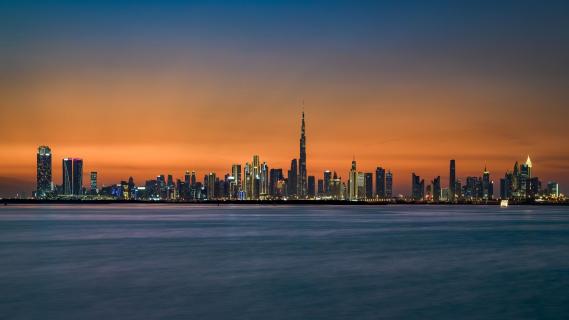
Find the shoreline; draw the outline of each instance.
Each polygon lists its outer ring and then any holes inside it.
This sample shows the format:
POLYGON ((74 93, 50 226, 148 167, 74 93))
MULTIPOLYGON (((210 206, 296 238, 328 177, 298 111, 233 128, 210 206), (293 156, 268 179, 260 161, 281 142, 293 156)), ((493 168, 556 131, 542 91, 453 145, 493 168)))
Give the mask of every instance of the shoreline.
MULTIPOLYGON (((500 201, 496 200, 485 202, 460 202, 456 203, 438 202, 440 203, 426 202, 398 201, 356 201, 334 200, 222 200, 200 201, 168 201, 164 200, 158 201, 136 200, 100 200, 88 199, 84 200, 78 199, 70 199, 66 200, 58 199, 51 200, 41 199, 1 199, 0 205, 6 206, 12 204, 28 204, 32 205, 55 204, 90 205, 95 204, 99 205, 114 204, 147 204, 151 205, 155 204, 168 205, 261 205, 269 205, 273 206, 278 205, 339 205, 354 206, 362 205, 375 206, 398 205, 416 205, 439 206, 457 206, 461 205, 474 206, 500 206, 500 201)), ((521 201, 511 201, 510 205, 560 206, 569 206, 569 202, 549 202, 521 201)))

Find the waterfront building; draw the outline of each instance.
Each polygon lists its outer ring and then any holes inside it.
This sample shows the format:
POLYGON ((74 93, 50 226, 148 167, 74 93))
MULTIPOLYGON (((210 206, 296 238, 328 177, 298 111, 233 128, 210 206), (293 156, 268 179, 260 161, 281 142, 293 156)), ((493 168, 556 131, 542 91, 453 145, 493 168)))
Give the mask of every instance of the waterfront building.
POLYGON ((366 184, 365 173, 362 172, 358 172, 357 175, 357 186, 356 184, 357 192, 357 200, 364 200, 366 197, 366 184))
POLYGON ((52 156, 51 149, 47 146, 39 146, 37 152, 37 165, 36 188, 36 198, 44 198, 51 193, 52 189, 52 156))
POLYGON ((331 179, 330 188, 330 193, 329 197, 334 200, 342 200, 346 199, 345 194, 345 186, 342 182, 341 177, 338 177, 337 173, 335 171, 333 174, 333 178, 331 179))
POLYGON ((278 182, 284 180, 283 174, 283 170, 279 168, 280 169, 270 169, 269 180, 269 193, 271 197, 278 197, 278 182))
POLYGON ((418 176, 414 173, 412 173, 412 183, 411 198, 416 201, 418 201, 423 200, 425 192, 425 189, 424 180, 421 180, 420 176, 418 176))
POLYGON ((307 194, 307 176, 306 153, 306 142, 305 127, 305 123, 304 110, 302 113, 301 134, 300 141, 300 149, 298 175, 298 188, 297 193, 300 198, 306 198, 307 194))
POLYGON ((442 188, 441 191, 440 201, 443 202, 449 201, 448 200, 449 192, 448 188, 442 188))
POLYGON ((287 180, 288 196, 291 197, 297 197, 298 193, 297 191, 298 189, 298 164, 297 159, 293 159, 291 162, 291 167, 289 171, 288 172, 287 180))
POLYGON ((481 180, 480 178, 472 176, 470 176, 466 178, 466 183, 464 187, 463 188, 463 196, 465 200, 469 201, 473 201, 477 200, 482 197, 482 189, 481 184, 482 186, 481 180))
POLYGON ((97 192, 97 177, 98 173, 95 171, 91 171, 90 174, 90 193, 92 194, 96 194, 97 192))
POLYGON ((456 179, 456 164, 454 159, 450 159, 449 172, 449 192, 450 202, 454 202, 457 196, 456 195, 457 180, 456 179))
POLYGON ((313 176, 308 176, 307 185, 308 187, 307 192, 307 196, 309 199, 313 199, 316 195, 315 184, 315 177, 313 176))
POLYGON ((559 196, 559 186, 557 182, 553 181, 549 181, 547 185, 547 194, 549 197, 558 198, 559 196))
POLYGON ((81 195, 83 192, 83 160, 78 158, 74 158, 73 161, 73 172, 72 185, 73 195, 81 195))
POLYGON ((244 196, 246 200, 251 200, 252 194, 252 188, 251 190, 252 184, 251 180, 252 174, 252 168, 250 163, 246 162, 244 167, 243 176, 243 188, 244 196))
POLYGON ((380 198, 385 198, 386 196, 386 174, 385 169, 381 167, 377 167, 376 170, 376 189, 375 187, 376 196, 380 198))
POLYGON ((268 198, 269 192, 269 170, 268 166, 266 162, 263 162, 260 167, 259 178, 259 198, 264 199, 268 198))
POLYGON ((358 175, 356 167, 356 163, 355 158, 352 162, 352 165, 349 173, 348 186, 348 198, 350 201, 354 201, 358 199, 357 181, 358 175))
POLYGON ((325 170, 323 174, 323 191, 324 192, 320 193, 326 196, 329 196, 331 192, 331 186, 330 188, 331 183, 332 175, 330 170, 325 170))
POLYGON ((386 180, 385 197, 389 199, 393 198, 393 175, 391 171, 389 169, 388 172, 386 174, 386 180))
POLYGON ((493 182, 490 179, 490 174, 486 167, 485 167, 483 172, 481 189, 482 193, 482 199, 487 200, 493 199, 493 185, 492 187, 493 182))
POLYGON ((432 201, 437 202, 439 202, 441 197, 441 178, 442 177, 438 176, 432 180, 432 201))
POLYGON ((233 182, 233 191, 235 195, 240 191, 242 190, 242 168, 241 164, 232 164, 231 174, 234 178, 233 182))
POLYGON ((73 187, 72 189, 73 181, 73 159, 69 158, 64 158, 62 161, 62 190, 64 195, 72 195, 73 193, 73 187))
POLYGON ((372 199, 373 197, 373 174, 371 173, 366 173, 364 174, 365 184, 365 198, 368 199, 372 199))
POLYGON ((326 196, 324 190, 324 180, 322 179, 318 179, 317 184, 317 195, 320 197, 322 197, 326 196))

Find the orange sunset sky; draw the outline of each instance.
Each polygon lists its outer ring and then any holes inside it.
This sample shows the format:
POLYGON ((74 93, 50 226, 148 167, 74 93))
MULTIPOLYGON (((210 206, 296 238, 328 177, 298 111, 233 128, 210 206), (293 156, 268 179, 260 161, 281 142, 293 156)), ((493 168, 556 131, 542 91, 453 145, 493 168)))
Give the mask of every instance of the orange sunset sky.
POLYGON ((0 9, 0 39, 7 49, 0 53, 0 196, 32 191, 35 187, 35 155, 38 145, 49 145, 53 151, 54 183, 61 184, 61 158, 70 157, 84 158, 85 179, 91 170, 99 172, 100 184, 113 184, 132 176, 137 184, 163 173, 181 177, 186 169, 197 171, 199 178, 211 170, 220 175, 230 172, 232 162, 243 164, 257 154, 272 168, 287 168, 299 152, 300 116, 303 106, 306 113, 308 174, 321 178, 323 169, 335 170, 345 179, 354 155, 360 171, 373 172, 378 165, 394 171, 395 193, 408 194, 412 171, 429 181, 439 174, 447 187, 449 158, 457 159, 457 176, 480 175, 486 164, 498 189, 500 177, 518 161, 531 155, 535 174, 544 182, 557 180, 563 192, 569 183, 568 100, 568 50, 567 22, 552 7, 539 10, 496 8, 494 14, 471 8, 459 20, 460 6, 449 12, 396 7, 380 8, 376 5, 348 10, 342 2, 318 3, 303 7, 262 5, 245 10, 229 6, 136 7, 118 6, 112 10, 73 5, 59 11, 55 8, 20 8, 15 5, 0 9), (521 20, 526 12, 536 12, 536 19, 521 20))

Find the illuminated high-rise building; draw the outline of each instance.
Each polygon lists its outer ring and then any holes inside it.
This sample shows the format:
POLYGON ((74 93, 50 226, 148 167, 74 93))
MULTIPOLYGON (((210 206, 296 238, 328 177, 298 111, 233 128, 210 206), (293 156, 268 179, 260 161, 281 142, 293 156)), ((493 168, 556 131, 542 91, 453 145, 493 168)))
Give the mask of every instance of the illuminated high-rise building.
POLYGON ((64 195, 72 195, 73 193, 73 187, 72 189, 73 181, 73 159, 69 158, 64 158, 62 162, 62 190, 64 195))
POLYGON ((279 181, 285 180, 284 179, 283 174, 283 170, 281 169, 270 169, 269 180, 269 192, 270 196, 275 197, 279 196, 278 195, 278 191, 279 181))
POLYGON ((291 162, 291 167, 289 171, 288 172, 288 182, 287 180, 288 196, 291 197, 298 197, 298 164, 297 159, 293 159, 291 162))
POLYGON ((317 195, 320 196, 325 196, 324 189, 324 180, 322 179, 318 179, 317 182, 317 195))
POLYGON ((493 197, 493 188, 492 183, 490 179, 490 173, 485 166, 484 171, 484 172, 483 172, 481 189, 482 193, 482 199, 487 200, 492 199, 493 197))
POLYGON ((532 162, 529 155, 528 154, 525 164, 526 169, 528 178, 533 178, 532 173, 532 162))
POLYGON ((358 176, 355 159, 352 161, 352 165, 349 173, 348 190, 348 198, 350 201, 354 201, 358 199, 358 176))
POLYGON ((81 195, 83 192, 83 160, 78 158, 74 158, 73 161, 73 180, 72 185, 73 195, 81 195))
POLYGON ((252 172, 252 168, 251 164, 247 162, 244 167, 244 175, 243 173, 244 179, 243 183, 244 189, 243 187, 244 195, 245 199, 250 200, 252 199, 253 192, 252 188, 253 184, 252 179, 253 175, 252 172))
POLYGON ((439 202, 441 197, 441 180, 440 176, 438 176, 432 180, 432 187, 431 189, 432 193, 432 200, 435 202, 439 202))
POLYGON ((559 196, 559 186, 557 182, 553 181, 549 181, 547 185, 547 195, 554 198, 558 198, 559 196))
POLYGON ((307 185, 308 189, 307 190, 307 194, 308 198, 314 198, 316 194, 315 185, 315 177, 313 176, 308 176, 307 185))
POLYGON ((236 187, 236 191, 238 191, 242 190, 242 173, 241 164, 233 164, 232 167, 232 175, 234 178, 235 183, 236 187))
POLYGON ((425 191, 424 180, 421 180, 420 176, 418 176, 414 173, 412 173, 412 191, 411 198, 416 201, 423 200, 425 191))
POLYGON ((362 200, 366 198, 366 184, 365 173, 361 172, 358 172, 357 175, 357 187, 356 185, 357 191, 357 198, 358 200, 362 200))
POLYGON ((366 173, 364 174, 365 184, 365 197, 366 199, 370 199, 373 198, 373 174, 371 173, 366 173))
POLYGON ((268 166, 266 162, 263 162, 260 167, 259 178, 259 194, 260 198, 265 199, 268 197, 269 193, 269 170, 268 166))
POLYGON ((250 174, 249 181, 250 184, 249 189, 249 199, 254 200, 258 200, 260 193, 260 175, 261 165, 260 160, 258 155, 254 155, 249 174, 250 174))
POLYGON ((450 162, 449 183, 449 197, 451 202, 454 202, 456 197, 456 167, 455 160, 451 158, 450 162))
POLYGON ((39 146, 37 153, 37 166, 36 189, 36 197, 40 198, 44 198, 51 192, 52 184, 52 156, 51 149, 47 146, 39 146))
POLYGON ((345 198, 344 194, 345 190, 344 189, 344 185, 341 180, 338 176, 336 172, 334 172, 333 177, 331 180, 330 187, 330 195, 329 195, 332 199, 339 200, 344 200, 345 198))
POLYGON ((93 194, 97 193, 97 178, 98 174, 96 171, 92 171, 91 173, 90 171, 90 192, 93 194))
POLYGON ((297 193, 300 198, 306 198, 307 194, 307 178, 306 155, 306 144, 305 127, 305 123, 304 112, 302 112, 301 134, 300 141, 300 146, 299 167, 298 188, 297 193))
POLYGON ((185 184, 188 186, 190 185, 191 175, 189 170, 187 170, 185 171, 184 180, 185 184))
POLYGON ((392 198, 393 196, 393 175, 391 171, 389 169, 388 172, 386 174, 386 180, 385 197, 388 198, 392 198))
POLYGON ((376 170, 376 196, 380 198, 385 198, 386 196, 386 189, 385 191, 386 183, 385 171, 386 170, 381 167, 377 167, 376 170))
POLYGON ((207 190, 207 199, 209 200, 216 199, 217 197, 216 192, 215 194, 216 188, 216 175, 213 171, 206 176, 207 190))
POLYGON ((331 191, 330 187, 332 176, 332 175, 331 171, 327 170, 323 172, 323 194, 327 196, 330 195, 331 191))

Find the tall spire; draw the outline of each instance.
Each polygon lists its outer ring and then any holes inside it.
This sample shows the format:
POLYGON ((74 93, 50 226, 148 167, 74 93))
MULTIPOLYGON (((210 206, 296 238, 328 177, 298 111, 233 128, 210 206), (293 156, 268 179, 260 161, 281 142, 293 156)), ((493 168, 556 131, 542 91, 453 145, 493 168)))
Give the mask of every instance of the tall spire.
POLYGON ((301 133, 301 138, 305 136, 305 122, 304 109, 303 107, 302 116, 301 133))
POLYGON ((532 167, 532 163, 529 154, 526 161, 526 165, 531 168, 532 167))

